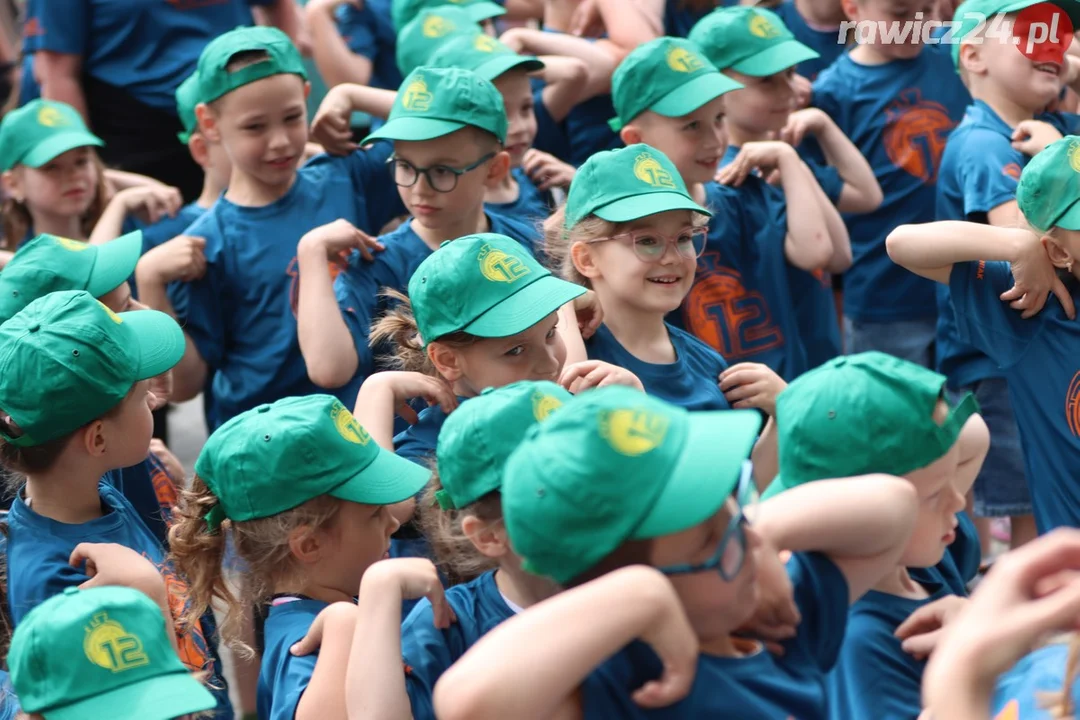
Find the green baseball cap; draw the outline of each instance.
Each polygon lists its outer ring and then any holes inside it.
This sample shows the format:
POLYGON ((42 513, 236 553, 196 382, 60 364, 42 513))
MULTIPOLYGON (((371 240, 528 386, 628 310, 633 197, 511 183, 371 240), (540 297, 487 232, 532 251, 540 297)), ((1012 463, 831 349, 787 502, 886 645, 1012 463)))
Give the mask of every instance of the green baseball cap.
POLYGON ((306 81, 308 76, 302 57, 296 47, 285 33, 275 27, 258 26, 238 28, 218 36, 205 47, 199 59, 196 72, 199 79, 199 101, 209 103, 243 86, 274 75, 283 74, 296 74, 306 81), (267 60, 259 62, 231 71, 227 69, 230 62, 236 55, 250 52, 261 52, 267 54, 267 60))
POLYGON ((699 21, 691 30, 688 39, 700 47, 719 70, 730 70, 756 77, 766 77, 786 70, 804 61, 819 58, 819 54, 796 39, 778 15, 764 7, 737 6, 717 9, 699 21))
POLYGON ((104 244, 96 245, 42 233, 19 249, 0 274, 0 323, 6 322, 34 300, 52 292, 70 290, 84 290, 96 298, 103 296, 128 280, 134 272, 142 251, 142 232, 135 231, 104 244))
POLYGON ((420 264, 409 281, 408 292, 420 335, 425 345, 451 333, 465 332, 478 337, 491 338, 508 337, 530 328, 567 303, 585 293, 587 289, 554 276, 529 253, 528 249, 509 237, 491 233, 481 233, 446 242, 420 264))
POLYGON ((79 113, 68 104, 49 100, 33 100, 22 107, 9 112, 0 123, 0 171, 7 171, 20 164, 33 168, 38 168, 64 153, 77 148, 91 146, 103 146, 104 142, 89 130, 79 113))
POLYGON ((1080 136, 1070 135, 1052 143, 1032 158, 1022 171, 1016 194, 1018 206, 1028 223, 1041 232, 1045 232, 1056 226, 1069 230, 1080 230, 1080 136))
POLYGON ((500 143, 505 142, 508 126, 507 116, 501 94, 491 82, 470 71, 456 68, 425 68, 416 69, 406 78, 397 94, 387 121, 381 128, 367 137, 362 144, 377 140, 424 141, 444 136, 468 126, 474 126, 495 136, 500 143))
POLYGON ((965 423, 979 408, 971 393, 951 409, 942 426, 935 423, 932 416, 939 400, 943 400, 946 377, 913 363, 876 351, 837 358, 795 379, 778 397, 776 414, 780 474, 763 494, 763 499, 810 481, 855 476, 870 473, 884 473, 901 476, 926 466, 943 456, 956 442, 965 423))
POLYGON ((643 144, 635 144, 620 149, 595 153, 578 169, 568 193, 565 208, 565 227, 572 228, 591 214, 610 222, 627 222, 658 213, 673 210, 689 210, 711 217, 711 213, 692 199, 677 168, 661 151, 643 144))
POLYGON ((520 69, 530 73, 544 69, 544 63, 534 56, 524 56, 518 54, 496 39, 484 34, 456 36, 444 43, 430 58, 427 63, 428 67, 443 68, 456 67, 471 71, 491 82, 510 70, 520 69))
POLYGON ((215 698, 184 666, 170 641, 162 611, 148 596, 133 588, 104 586, 82 590, 71 586, 32 609, 14 631, 7 660, 14 689, 23 712, 43 715, 48 720, 84 720, 88 718, 122 717, 143 720, 168 720, 215 708, 215 698))
POLYGON ((615 132, 646 110, 668 117, 681 117, 691 113, 712 100, 743 85, 722 74, 701 52, 692 42, 681 38, 661 37, 637 47, 620 63, 612 77, 612 97, 617 116, 608 123, 615 132))
POLYGON ((182 144, 187 144, 192 134, 198 130, 198 123, 195 108, 201 101, 199 97, 200 85, 198 74, 194 73, 180 84, 175 93, 178 114, 184 129, 178 134, 178 138, 182 144))
POLYGON ((551 414, 574 397, 560 385, 544 381, 522 381, 499 388, 486 388, 479 396, 461 404, 447 419, 439 434, 437 449, 439 477, 442 489, 436 492, 436 500, 443 509, 463 509, 491 492, 499 490, 503 483, 503 471, 507 460, 529 428, 547 419, 551 414))
POLYGON ((446 41, 460 35, 472 36, 484 33, 482 29, 464 10, 455 6, 443 5, 438 8, 423 10, 400 30, 397 37, 395 55, 398 68, 403 76, 407 76, 419 67, 427 65, 429 59, 446 41))
POLYGON ((395 31, 399 32, 425 9, 443 9, 448 5, 465 13, 472 21, 477 23, 507 14, 505 8, 496 3, 489 0, 393 0, 391 7, 391 18, 395 31))
MULTIPOLYGON (((955 66, 959 69, 960 49, 965 38, 975 30, 990 23, 996 15, 1014 13, 1036 5, 1041 5, 1048 1, 1057 6, 1068 15, 1074 28, 1080 27, 1080 5, 1074 1, 1052 2, 1052 0, 968 0, 959 5, 954 12, 953 25, 956 29, 950 49, 955 66)), ((1010 34, 1006 34, 1003 40, 1011 42, 1014 37, 1010 34)), ((994 34, 989 34, 989 38, 994 38, 994 34)))
POLYGON ((59 438, 100 417, 123 401, 135 383, 163 374, 178 363, 186 350, 183 330, 169 315, 151 309, 115 314, 86 291, 62 291, 38 298, 0 327, 0 410, 8 413, 24 434, 16 438, 3 436, 6 441, 20 447, 35 446, 59 438))
POLYGON ((691 412, 629 388, 609 385, 577 396, 546 421, 529 429, 524 440, 506 463, 502 497, 504 518, 510 540, 527 571, 565 583, 587 571, 626 541, 649 539, 686 530, 710 518, 734 492, 761 426, 761 416, 753 411, 691 412))
POLYGON ((208 525, 215 530, 222 520, 245 521, 277 515, 325 494, 349 502, 382 506, 403 501, 415 495, 430 479, 430 471, 379 446, 342 403, 330 395, 317 394, 303 397, 290 397, 249 410, 229 420, 211 435, 195 463, 195 471, 220 502, 207 516, 208 525))

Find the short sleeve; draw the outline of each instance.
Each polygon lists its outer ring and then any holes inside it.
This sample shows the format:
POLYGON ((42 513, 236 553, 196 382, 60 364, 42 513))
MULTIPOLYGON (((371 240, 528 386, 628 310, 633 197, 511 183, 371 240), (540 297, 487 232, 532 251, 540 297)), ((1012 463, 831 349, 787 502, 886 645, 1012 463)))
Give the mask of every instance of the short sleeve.
POLYGON ((779 661, 786 665, 807 665, 823 673, 829 672, 837 662, 844 639, 850 601, 848 582, 840 569, 829 557, 819 553, 794 553, 788 563, 787 569, 794 591, 794 598, 802 618, 796 637, 784 643, 785 656, 779 661))
POLYGON ((86 56, 90 38, 91 12, 91 0, 66 0, 62 2, 41 2, 37 7, 37 18, 39 22, 40 36, 35 48, 58 53, 86 56))
POLYGON ((921 674, 905 657, 899 642, 879 617, 869 613, 853 613, 846 634, 842 660, 831 679, 837 691, 832 699, 834 717, 871 718, 878 720, 913 720, 921 710, 921 674))
POLYGON ((346 44, 352 52, 373 61, 377 52, 377 42, 372 24, 371 9, 365 6, 362 10, 348 4, 338 7, 336 18, 338 29, 346 44))
POLYGON ((833 85, 832 78, 836 76, 836 71, 835 67, 822 72, 812 86, 811 106, 819 108, 835 121, 838 121, 838 114, 840 109, 839 102, 833 91, 833 85))
POLYGON ((966 218, 983 222, 983 216, 991 210, 1015 199, 1022 158, 1010 145, 1007 138, 996 133, 980 132, 969 136, 968 143, 972 152, 965 153, 963 161, 959 165, 964 214, 966 218))
POLYGON ((713 214, 709 222, 710 240, 719 239, 723 242, 722 252, 729 254, 728 264, 736 264, 741 267, 742 263, 732 263, 734 259, 744 257, 747 247, 743 240, 753 236, 746 219, 747 207, 740 199, 738 193, 730 188, 711 182, 707 187, 706 206, 713 214))
POLYGON ((397 186, 391 180, 386 164, 393 151, 392 143, 378 141, 373 147, 356 151, 344 158, 355 191, 363 200, 365 207, 361 218, 366 216, 368 227, 359 228, 371 234, 378 234, 387 223, 406 212, 399 195, 397 186))
POLYGON ((353 266, 352 262, 365 262, 357 257, 350 259, 350 267, 336 279, 334 285, 335 296, 343 318, 353 340, 359 362, 358 371, 364 375, 371 369, 372 361, 369 339, 371 324, 377 304, 377 290, 365 273, 358 272, 353 266))
POLYGON ((1000 300, 1000 295, 1012 287, 1013 281, 1008 262, 996 261, 954 263, 950 276, 949 288, 960 339, 985 353, 1003 369, 1011 367, 1024 352, 1030 339, 1037 333, 1041 325, 1038 317, 1027 320, 1000 300))
POLYGON ((225 314, 227 299, 224 295, 225 290, 217 280, 218 270, 210 264, 203 278, 190 282, 178 282, 168 285, 168 296, 184 332, 190 337, 204 362, 211 368, 219 368, 224 364, 227 338, 227 320, 225 314))
POLYGON ((537 123, 537 133, 533 142, 533 148, 552 155, 566 162, 570 155, 570 146, 564 124, 557 121, 552 117, 543 101, 543 87, 534 90, 534 106, 537 123))
POLYGON ((436 720, 431 697, 438 678, 452 665, 454 656, 460 657, 466 649, 460 641, 457 648, 450 647, 456 638, 453 629, 441 630, 435 627, 431 603, 423 598, 413 609, 402 624, 402 658, 406 675, 406 687, 414 720, 436 720))
POLYGON ((318 656, 315 654, 303 657, 296 657, 289 655, 286 650, 286 657, 276 672, 274 678, 275 685, 271 692, 269 720, 294 720, 299 702, 313 675, 318 656))

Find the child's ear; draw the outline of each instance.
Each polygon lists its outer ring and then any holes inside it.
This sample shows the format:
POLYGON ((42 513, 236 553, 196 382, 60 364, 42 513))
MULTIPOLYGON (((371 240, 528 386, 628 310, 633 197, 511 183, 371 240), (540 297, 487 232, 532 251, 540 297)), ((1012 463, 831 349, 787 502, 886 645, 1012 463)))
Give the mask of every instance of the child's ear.
POLYGON ((320 559, 322 546, 321 533, 308 526, 301 526, 291 531, 288 538, 288 542, 291 554, 301 563, 305 565, 313 565, 320 559))
POLYGON ((460 355, 451 348, 437 341, 431 343, 427 349, 428 356, 434 366, 441 376, 451 384, 460 379, 463 375, 460 355))
POLYGON ((104 432, 104 424, 100 419, 94 421, 85 427, 80 432, 82 445, 89 456, 96 458, 104 457, 108 449, 108 442, 104 432))
POLYGON ((626 145, 630 145, 637 144, 642 142, 642 135, 640 129, 636 126, 632 124, 623 127, 620 132, 620 137, 626 145))
POLYGON ((981 54, 979 44, 970 42, 961 44, 959 51, 960 66, 969 74, 984 74, 986 71, 986 64, 984 59, 981 54))
POLYGON ((1071 271, 1074 263, 1074 260, 1070 253, 1055 240, 1048 235, 1044 235, 1041 240, 1044 247, 1051 262, 1055 267, 1071 271))
POLYGON ((506 532, 502 523, 489 523, 473 515, 465 515, 461 520, 462 530, 479 552, 486 557, 493 558, 502 558, 510 549, 506 532))
POLYGON ((496 154, 491 163, 485 183, 486 187, 492 188, 503 182, 510 171, 511 160, 508 152, 501 150, 496 154))
POLYGON ((200 103, 195 107, 196 116, 199 126, 199 131, 203 133, 207 139, 213 142, 220 142, 221 138, 216 116, 207 103, 200 103))
POLYGON ((188 147, 193 159, 199 165, 205 170, 209 166, 210 162, 206 138, 199 132, 192 132, 188 141, 188 147))
POLYGON ((15 200, 20 203, 24 203, 24 196, 21 185, 21 179, 18 173, 14 170, 9 170, 0 174, 0 185, 2 185, 4 192, 15 200))
POLYGON ((577 271, 583 276, 591 280, 600 277, 601 273, 596 263, 596 259, 592 250, 589 244, 582 242, 574 242, 570 249, 570 257, 577 271))

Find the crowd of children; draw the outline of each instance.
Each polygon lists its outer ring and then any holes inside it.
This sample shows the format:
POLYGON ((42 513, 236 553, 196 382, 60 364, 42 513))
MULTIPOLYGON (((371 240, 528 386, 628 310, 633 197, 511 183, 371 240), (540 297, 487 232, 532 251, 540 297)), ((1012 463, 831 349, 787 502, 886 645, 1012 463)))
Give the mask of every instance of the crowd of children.
MULTIPOLYGON (((0 719, 232 719, 736 718, 751 720, 970 720, 1077 717, 1080 660, 1080 469, 1080 334, 1080 129, 1073 86, 1080 87, 1080 1, 785 0, 772 6, 713 0, 310 0, 301 12, 314 66, 330 89, 308 108, 314 67, 281 29, 243 26, 213 38, 174 86, 182 142, 204 175, 198 195, 105 164, 82 109, 30 92, 0 120, 0 476, 3 480, 0 719), (209 438, 189 469, 165 445, 167 405, 201 396, 209 438), (1051 18, 1055 29, 1034 52, 1011 39, 1051 18)), ((29 3, 27 68, 50 31, 29 3)), ((214 3, 178 2, 194 17, 214 3)))

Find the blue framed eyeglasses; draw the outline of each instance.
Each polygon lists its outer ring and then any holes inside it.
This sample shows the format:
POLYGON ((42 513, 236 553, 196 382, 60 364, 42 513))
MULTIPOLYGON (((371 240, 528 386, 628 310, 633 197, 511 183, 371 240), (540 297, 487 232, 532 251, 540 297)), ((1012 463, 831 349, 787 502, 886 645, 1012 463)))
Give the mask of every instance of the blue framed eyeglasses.
POLYGON ((737 577, 744 564, 747 551, 747 543, 745 527, 752 521, 759 499, 759 494, 753 476, 753 464, 749 461, 745 461, 743 467, 736 493, 738 513, 733 516, 712 558, 700 564, 682 564, 659 568, 662 573, 669 576, 691 574, 716 570, 724 581, 731 582, 737 577))

